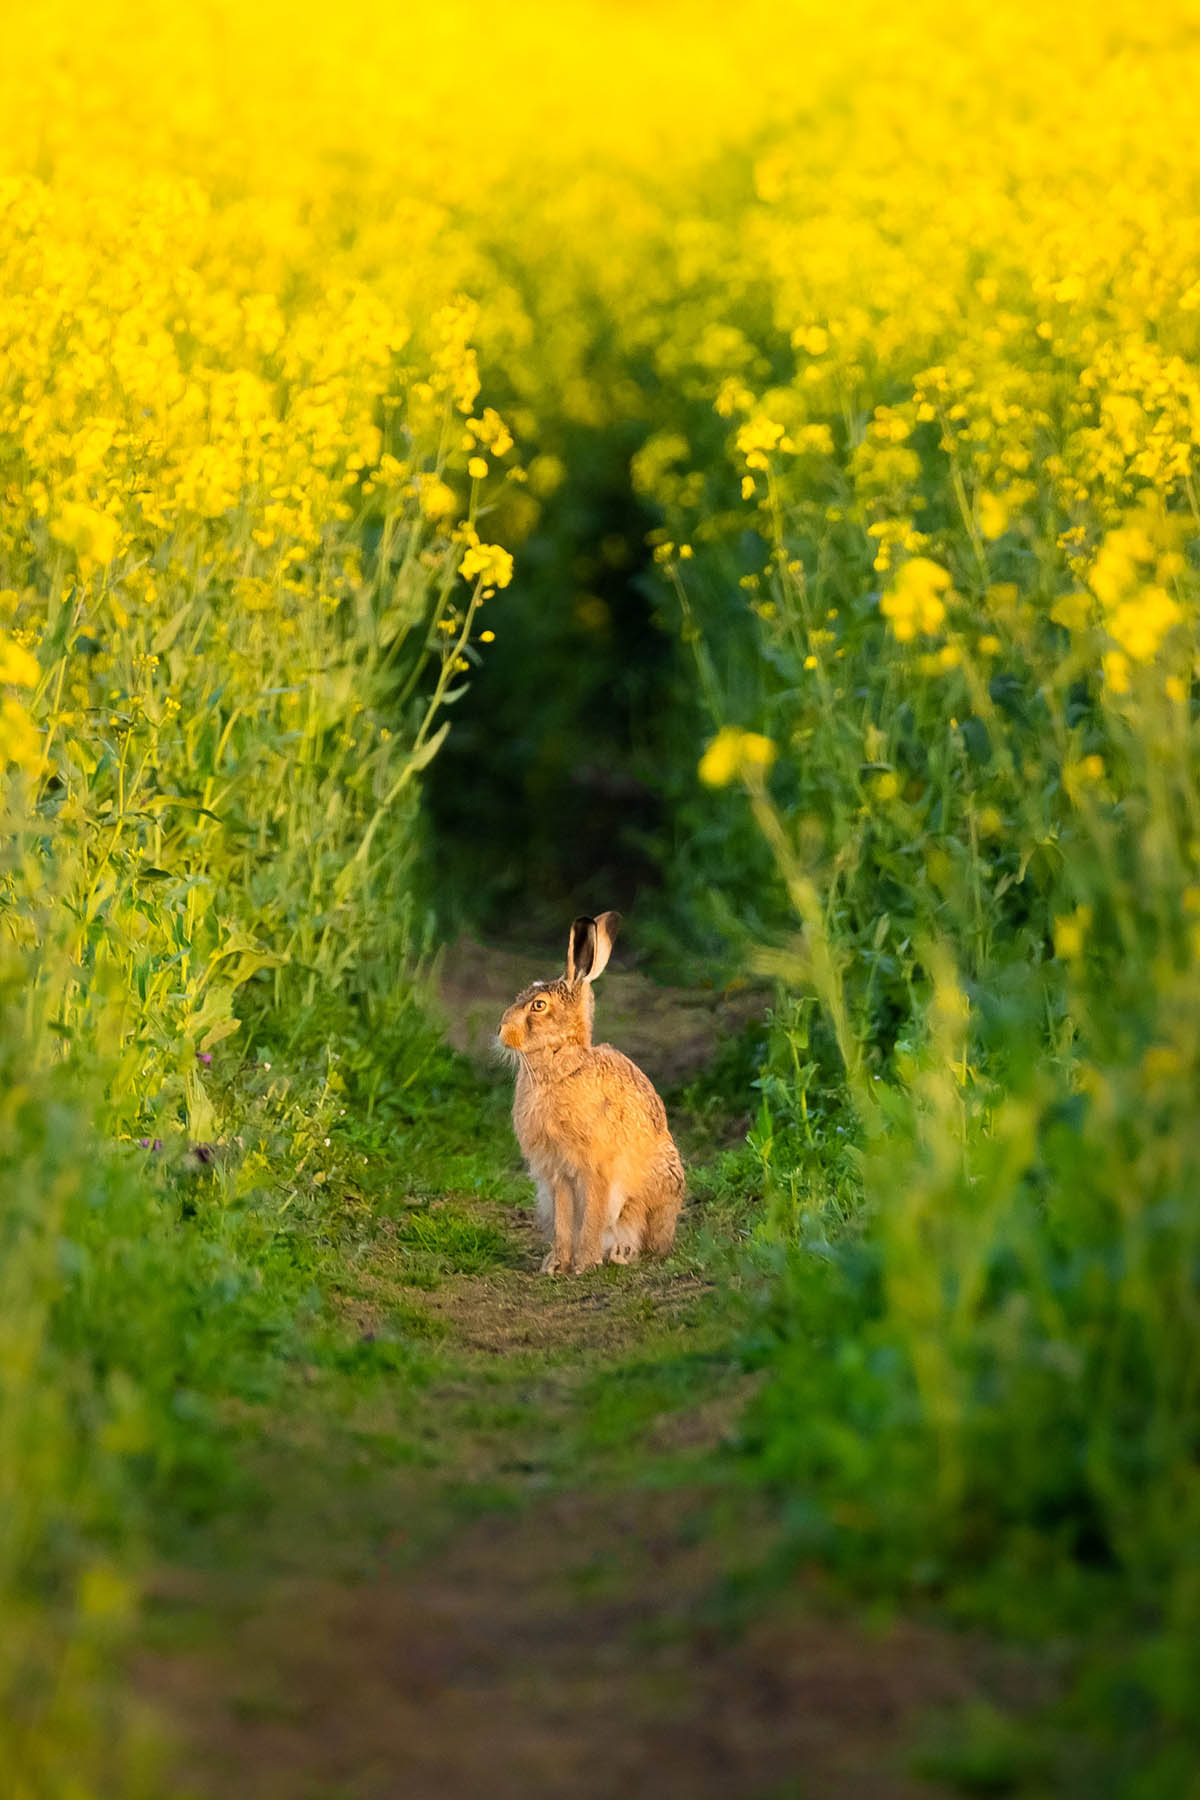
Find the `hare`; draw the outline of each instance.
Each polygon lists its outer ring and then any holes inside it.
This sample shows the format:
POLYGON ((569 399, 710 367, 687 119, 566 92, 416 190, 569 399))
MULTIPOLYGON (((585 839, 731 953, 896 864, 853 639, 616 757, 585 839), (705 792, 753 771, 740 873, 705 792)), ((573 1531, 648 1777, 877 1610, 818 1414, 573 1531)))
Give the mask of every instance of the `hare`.
POLYGON ((621 915, 612 911, 575 919, 569 934, 565 978, 532 983, 506 1009, 499 1026, 499 1041, 517 1064, 513 1119, 517 1139, 538 1189, 538 1218, 551 1245, 541 1268, 548 1274, 587 1270, 603 1262, 630 1263, 644 1251, 663 1254, 671 1245, 684 1192, 684 1172, 661 1099, 644 1073, 628 1058, 608 1044, 592 1045, 593 983, 607 965, 621 915))

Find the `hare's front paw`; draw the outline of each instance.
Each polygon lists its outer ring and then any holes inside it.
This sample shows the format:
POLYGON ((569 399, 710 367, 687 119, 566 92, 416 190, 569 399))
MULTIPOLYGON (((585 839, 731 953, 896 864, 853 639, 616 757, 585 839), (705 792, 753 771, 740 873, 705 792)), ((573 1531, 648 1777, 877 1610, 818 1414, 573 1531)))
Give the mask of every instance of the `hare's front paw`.
POLYGON ((547 1253, 541 1264, 541 1272, 546 1274, 555 1275, 569 1272, 570 1262, 569 1256, 560 1254, 557 1249, 551 1248, 547 1253))

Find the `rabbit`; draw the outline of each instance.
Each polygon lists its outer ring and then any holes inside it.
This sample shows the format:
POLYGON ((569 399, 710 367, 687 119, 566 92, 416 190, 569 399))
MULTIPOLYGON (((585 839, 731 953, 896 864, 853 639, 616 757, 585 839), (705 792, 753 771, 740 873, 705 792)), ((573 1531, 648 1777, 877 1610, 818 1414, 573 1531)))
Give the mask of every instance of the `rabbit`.
POLYGON ((665 1253, 672 1243, 684 1192, 684 1171, 661 1100, 649 1079, 630 1059, 608 1044, 593 1045, 594 983, 607 965, 621 915, 612 911, 575 919, 570 931, 564 978, 533 982, 506 1010, 499 1025, 499 1043, 517 1067, 513 1117, 515 1132, 538 1191, 538 1217, 550 1245, 541 1269, 549 1274, 588 1270, 603 1262, 632 1263, 642 1252, 665 1253))

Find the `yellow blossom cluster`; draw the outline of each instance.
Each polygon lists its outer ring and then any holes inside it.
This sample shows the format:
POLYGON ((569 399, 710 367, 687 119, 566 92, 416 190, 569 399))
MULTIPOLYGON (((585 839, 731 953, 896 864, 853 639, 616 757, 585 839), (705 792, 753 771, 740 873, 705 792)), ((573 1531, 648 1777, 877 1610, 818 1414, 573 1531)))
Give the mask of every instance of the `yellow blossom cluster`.
MULTIPOLYGON (((704 384, 722 427, 732 481, 698 480, 700 428, 661 418, 653 444, 673 447, 661 474, 646 457, 638 468, 675 538, 727 546, 751 528, 762 542, 760 620, 811 614, 803 595, 787 603, 781 571, 800 565, 809 597, 818 574, 845 622, 860 605, 874 605, 903 645, 948 633, 981 658, 1053 659, 1064 645, 1045 625, 1066 627, 1075 680, 1086 663, 1113 698, 1128 694, 1135 669, 1153 667, 1160 694, 1186 695, 1195 676, 1200 615, 1194 552, 1200 443, 1200 205, 1185 145, 1200 57, 1186 6, 1166 4, 1133 33, 1115 0, 1087 11, 1010 2, 968 9, 959 46, 947 55, 942 9, 918 3, 897 20, 866 4, 823 22, 820 58, 802 111, 766 126, 754 163, 755 204, 687 233, 689 273, 707 272, 711 301, 675 309, 658 367, 686 368, 698 391, 708 348, 721 344, 724 362, 704 384), (1061 82, 1061 44, 1070 33, 1073 81, 1061 82), (803 441, 814 453, 802 462, 783 453, 803 441)), ((960 677, 964 657, 922 648, 913 673, 960 677)))
MULTIPOLYGON (((42 761, 40 739, 25 707, 12 693, 0 695, 0 775, 9 767, 14 765, 28 774, 39 773, 42 761)), ((30 653, 0 629, 0 688, 29 688, 36 685, 40 674, 39 666, 30 653)))
MULTIPOLYGON (((1170 707, 1154 729, 1177 730, 1197 669, 1196 465, 1200 444, 1200 205, 1186 155, 1200 52, 1183 0, 1150 9, 1131 31, 1121 0, 1100 0, 1082 16, 1064 0, 969 0, 951 44, 942 0, 853 0, 833 18, 814 0, 747 0, 735 31, 717 0, 615 9, 601 0, 519 0, 498 29, 477 0, 415 11, 366 0, 346 10, 280 0, 44 0, 9 23, 0 82, 0 258, 5 269, 0 397, 0 581, 18 597, 8 634, 44 673, 19 705, 66 800, 150 751, 160 789, 210 807, 232 765, 271 764, 242 823, 263 847, 277 830, 290 735, 309 728, 359 809, 397 789, 380 762, 441 739, 376 713, 386 665, 411 668, 391 689, 409 704, 467 658, 455 583, 525 606, 520 549, 532 533, 590 512, 568 503, 617 442, 629 507, 651 515, 650 559, 693 597, 684 637, 747 633, 786 697, 761 733, 721 734, 704 754, 710 775, 761 768, 746 744, 809 745, 871 678, 937 690, 965 768, 995 740, 994 693, 1089 691, 1126 715, 1144 688, 1170 707), (270 754, 240 739, 267 712, 281 735, 270 754), (206 736, 212 689, 198 667, 220 670, 220 704, 206 736)), ((603 545, 566 545, 564 617, 608 618, 593 581, 603 545)), ((981 795, 973 817, 1012 818, 1010 794, 981 795)), ((1060 768, 1083 768, 1095 745, 1060 745, 1060 768)))
POLYGON ((49 1046, 94 1044, 113 1060, 114 1105, 179 1107, 194 1137, 207 1135, 209 1113, 196 1060, 237 1028, 235 997, 253 976, 319 968, 327 981, 386 949, 374 920, 398 915, 404 891, 384 895, 413 832, 410 780, 445 738, 439 710, 466 657, 476 604, 459 618, 451 602, 457 578, 506 586, 513 562, 498 544, 482 545, 473 522, 482 508, 496 512, 488 537, 504 534, 503 497, 522 485, 511 425, 483 392, 478 357, 482 310, 462 288, 470 257, 444 238, 446 192, 428 171, 397 188, 397 162, 366 172, 362 207, 353 197, 362 122, 335 91, 353 47, 330 18, 319 22, 330 61, 303 117, 296 110, 308 49, 280 6, 244 13, 217 0, 184 17, 166 5, 49 3, 12 19, 0 90, 8 121, 0 172, 0 810, 6 842, 36 832, 39 850, 0 872, 0 907, 14 940, 46 945, 30 988, 49 1046))
POLYGON ((715 787, 725 786, 739 777, 758 783, 777 757, 776 747, 767 736, 726 725, 709 743, 699 764, 700 779, 707 785, 715 787))
POLYGON ((460 576, 466 581, 477 581, 484 587, 504 588, 512 581, 513 570, 513 556, 501 547, 482 543, 472 534, 473 540, 465 552, 459 570, 460 576))
POLYGON ((951 579, 946 570, 926 557, 917 556, 904 563, 894 584, 880 601, 880 609, 900 642, 908 642, 920 635, 931 635, 937 632, 946 618, 948 599, 952 597, 951 579))

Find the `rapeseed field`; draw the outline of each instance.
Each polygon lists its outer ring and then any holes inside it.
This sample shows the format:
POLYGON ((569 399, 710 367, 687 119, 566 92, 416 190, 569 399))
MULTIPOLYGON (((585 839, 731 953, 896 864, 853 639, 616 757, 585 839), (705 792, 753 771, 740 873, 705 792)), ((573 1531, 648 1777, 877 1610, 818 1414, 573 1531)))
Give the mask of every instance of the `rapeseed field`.
POLYGON ((739 1165, 772 1296, 757 1351, 771 1372, 744 1421, 744 1465, 777 1505, 790 1554, 838 1569, 849 1585, 1015 1637, 1076 1643, 1068 1712, 1098 1749, 1071 1772, 999 1750, 995 1791, 1182 1795, 1195 1791, 1200 1424, 1200 758, 1200 168, 1193 150, 1200 16, 1190 0, 822 6, 450 0, 435 8, 258 0, 42 0, 9 13, 0 78, 0 1015, 0 1639, 0 1748, 14 1796, 157 1793, 154 1755, 105 1672, 137 1621, 141 1558, 156 1507, 218 1491, 228 1476, 211 1433, 191 1461, 181 1396, 236 1389, 258 1343, 294 1332, 327 1224, 312 1195, 279 1227, 281 1185, 317 1168, 337 1121, 422 1089, 446 1055, 427 1016, 423 960, 479 898, 567 888, 559 798, 576 764, 614 754, 648 808, 645 942, 720 985, 735 973, 773 984, 770 1012, 724 1098, 753 1119, 739 1165))

